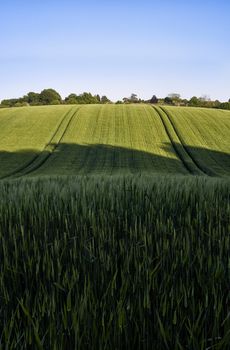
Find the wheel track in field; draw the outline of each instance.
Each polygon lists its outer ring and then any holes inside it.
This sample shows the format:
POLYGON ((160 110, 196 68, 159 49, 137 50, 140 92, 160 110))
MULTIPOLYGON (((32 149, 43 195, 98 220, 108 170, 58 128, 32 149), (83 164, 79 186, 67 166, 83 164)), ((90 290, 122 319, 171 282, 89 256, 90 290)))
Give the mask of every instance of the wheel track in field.
MULTIPOLYGON (((204 171, 205 170, 210 176, 220 177, 221 176, 225 177, 226 173, 226 169, 219 161, 211 154, 208 155, 212 162, 214 167, 218 166, 218 171, 221 171, 222 173, 214 171, 212 166, 210 167, 208 167, 199 160, 197 160, 197 164, 198 162, 204 171)), ((193 133, 194 131, 199 134, 203 141, 206 141, 206 139, 200 129, 196 129, 189 127, 192 129, 193 133)), ((202 114, 202 116, 207 116, 206 111, 200 110, 199 109, 199 114, 202 114)), ((168 112, 169 118, 172 119, 172 115, 168 112)), ((229 172, 227 172, 227 176, 229 176, 229 172)), ((175 122, 174 124, 174 125, 176 129, 175 122)), ((188 146, 188 151, 190 151, 189 148, 188 146)), ((167 115, 167 111, 165 111, 166 113, 167 115)), ((178 132, 179 134, 179 129, 178 132)), ((206 145, 206 142, 205 143, 206 145)))
POLYGON ((203 170, 188 150, 186 146, 183 143, 177 131, 168 114, 160 107, 152 106, 155 111, 156 111, 158 115, 161 120, 167 135, 169 138, 171 144, 176 154, 183 164, 184 166, 190 174, 195 175, 203 176, 206 175, 210 176, 210 174, 203 170))
POLYGON ((184 142, 180 134, 180 133, 174 123, 171 116, 170 115, 163 107, 160 107, 163 112, 164 112, 172 126, 176 134, 179 139, 181 144, 184 148, 189 156, 192 160, 193 162, 200 171, 207 176, 215 177, 218 176, 212 169, 208 168, 195 159, 190 149, 189 148, 184 142))
POLYGON ((22 176, 27 175, 35 171, 43 165, 53 153, 58 146, 62 140, 69 126, 76 115, 79 111, 81 107, 76 109, 72 108, 66 113, 64 115, 58 126, 54 132, 51 138, 40 153, 35 155, 33 158, 21 167, 17 169, 13 172, 0 178, 1 180, 11 178, 17 178, 22 176))

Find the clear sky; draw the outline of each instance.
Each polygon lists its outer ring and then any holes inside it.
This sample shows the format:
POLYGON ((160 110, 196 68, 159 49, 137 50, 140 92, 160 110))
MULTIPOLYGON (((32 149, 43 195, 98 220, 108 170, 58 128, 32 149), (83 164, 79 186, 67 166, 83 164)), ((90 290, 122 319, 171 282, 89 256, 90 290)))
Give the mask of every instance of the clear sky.
POLYGON ((230 94, 230 0, 224 0, 150 0, 107 0, 89 1, 67 0, 9 0, 0 2, 0 99, 21 96, 30 91, 38 92, 45 88, 52 87, 59 91, 63 97, 72 92, 78 93, 87 92, 105 94, 114 101, 135 93, 142 98, 149 98, 154 94, 163 97, 172 92, 180 93, 184 97, 207 95, 214 99, 229 100, 230 94))

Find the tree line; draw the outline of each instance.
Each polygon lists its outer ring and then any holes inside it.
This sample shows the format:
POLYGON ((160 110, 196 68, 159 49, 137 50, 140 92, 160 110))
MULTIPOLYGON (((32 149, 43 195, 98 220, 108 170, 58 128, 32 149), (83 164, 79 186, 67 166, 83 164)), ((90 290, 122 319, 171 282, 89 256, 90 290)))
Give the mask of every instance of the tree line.
MULTIPOLYGON (((55 90, 50 88, 51 89, 45 89, 38 93, 34 92, 30 92, 26 95, 20 98, 6 99, 1 101, 0 107, 12 107, 35 106, 48 105, 71 104, 103 104, 112 103, 107 96, 93 95, 91 93, 85 92, 79 95, 72 93, 63 99, 59 93, 55 90)), ((114 103, 118 104, 141 103, 147 103, 163 105, 180 106, 199 107, 214 108, 225 109, 230 110, 230 99, 226 102, 221 102, 218 100, 212 100, 207 96, 198 97, 194 96, 190 99, 182 99, 180 95, 181 94, 173 93, 170 94, 164 98, 159 98, 154 94, 151 99, 148 100, 140 99, 136 94, 132 93, 130 97, 125 97, 121 100, 114 103)))
POLYGON ((115 103, 147 103, 163 105, 179 106, 183 106, 196 107, 215 108, 224 109, 230 110, 230 99, 226 102, 221 102, 217 100, 212 101, 207 95, 199 97, 194 96, 190 99, 182 99, 180 95, 176 93, 172 93, 170 94, 164 98, 159 98, 155 95, 153 95, 151 99, 147 100, 143 100, 138 98, 136 94, 132 94, 129 98, 124 97, 122 101, 118 101, 115 103))
POLYGON ((72 93, 63 100, 60 94, 56 90, 49 88, 51 89, 43 89, 40 93, 30 92, 26 95, 20 98, 10 99, 5 99, 1 101, 1 107, 12 107, 35 106, 49 105, 72 104, 89 104, 108 103, 112 102, 105 96, 101 96, 97 95, 94 96, 90 93, 85 92, 79 95, 72 93))

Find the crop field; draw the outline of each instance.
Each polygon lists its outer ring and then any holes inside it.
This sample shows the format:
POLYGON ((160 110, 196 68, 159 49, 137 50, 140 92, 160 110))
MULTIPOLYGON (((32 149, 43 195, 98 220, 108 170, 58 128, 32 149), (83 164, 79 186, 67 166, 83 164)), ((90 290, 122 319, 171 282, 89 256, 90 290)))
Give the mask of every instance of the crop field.
POLYGON ((189 108, 166 108, 152 107, 148 105, 90 105, 86 106, 65 106, 25 108, 0 110, 0 160, 1 166, 0 177, 9 177, 53 175, 77 175, 102 174, 106 175, 121 174, 135 174, 139 173, 223 176, 229 176, 230 170, 230 143, 229 139, 230 125, 230 112, 189 108))
POLYGON ((144 105, 74 105, 25 108, 0 109, 0 339, 0 349, 93 349, 222 350, 230 350, 230 111, 144 105))
POLYGON ((230 130, 229 113, 225 113, 225 111, 219 111, 201 108, 197 113, 196 108, 178 108, 176 109, 168 107, 163 109, 174 128, 182 144, 185 148, 192 159, 194 159, 196 163, 205 174, 213 176, 229 176, 230 172, 230 130))

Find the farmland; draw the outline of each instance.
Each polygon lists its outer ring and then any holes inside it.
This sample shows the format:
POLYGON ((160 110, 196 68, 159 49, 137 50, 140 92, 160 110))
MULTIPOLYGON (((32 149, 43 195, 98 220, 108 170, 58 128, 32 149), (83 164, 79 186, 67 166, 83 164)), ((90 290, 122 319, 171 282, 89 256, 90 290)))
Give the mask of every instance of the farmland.
POLYGON ((101 174, 105 175, 146 173, 156 174, 228 176, 230 171, 230 163, 229 159, 230 149, 229 135, 230 125, 230 112, 204 109, 184 108, 154 108, 148 105, 125 105, 121 106, 111 105, 90 105, 84 106, 41 107, 0 110, 0 120, 1 124, 0 137, 0 161, 2 165, 0 172, 0 177, 9 177, 55 175, 78 175, 101 174))
POLYGON ((230 275, 230 112, 210 109, 166 107, 146 105, 74 105, 4 109, 0 110, 0 276, 0 348, 7 349, 135 349, 229 349, 230 337, 230 297, 229 293, 230 275))

